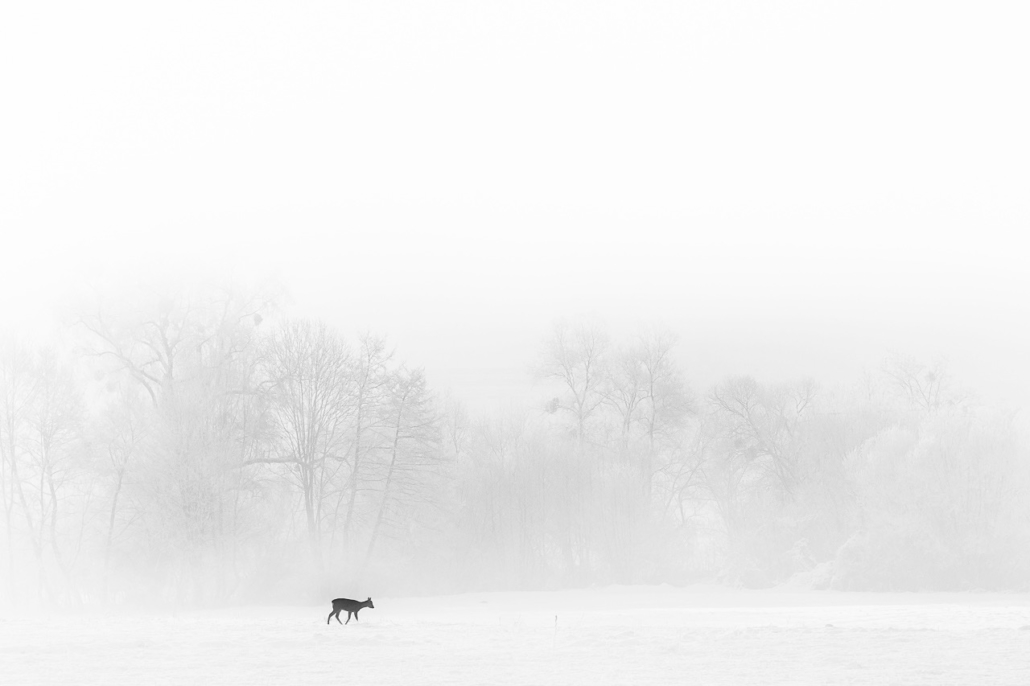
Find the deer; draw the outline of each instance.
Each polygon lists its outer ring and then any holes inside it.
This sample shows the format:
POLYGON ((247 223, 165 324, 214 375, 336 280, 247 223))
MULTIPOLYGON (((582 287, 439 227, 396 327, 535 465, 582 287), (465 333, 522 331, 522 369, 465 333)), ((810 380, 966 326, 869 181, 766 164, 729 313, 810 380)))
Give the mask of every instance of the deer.
POLYGON ((329 624, 332 617, 335 616, 338 622, 342 624, 349 623, 352 613, 355 620, 358 621, 358 613, 362 608, 366 607, 374 609, 374 605, 370 596, 366 601, 356 601, 351 599, 341 598, 332 600, 333 611, 329 615, 327 619, 327 624, 329 624), (348 613, 348 617, 347 622, 341 622, 339 618, 339 613, 345 609, 348 613))

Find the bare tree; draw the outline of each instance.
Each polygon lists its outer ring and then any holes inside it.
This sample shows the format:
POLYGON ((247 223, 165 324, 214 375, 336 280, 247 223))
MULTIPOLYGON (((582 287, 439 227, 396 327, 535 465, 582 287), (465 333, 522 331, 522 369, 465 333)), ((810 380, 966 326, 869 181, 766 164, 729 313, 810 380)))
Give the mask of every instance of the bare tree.
POLYGON ((62 486, 70 477, 70 452, 74 441, 79 438, 84 416, 84 409, 79 391, 71 377, 69 370, 60 366, 53 350, 41 350, 34 366, 35 388, 27 422, 31 438, 27 443, 28 453, 32 456, 37 480, 35 492, 38 509, 38 532, 34 535, 40 545, 47 534, 55 563, 65 579, 69 589, 73 589, 76 584, 61 553, 58 532, 62 486))
POLYGON ((110 370, 124 372, 136 381, 157 408, 163 394, 174 392, 177 382, 220 367, 226 367, 252 346, 254 330, 274 305, 275 296, 270 294, 244 294, 231 289, 167 293, 148 291, 142 299, 128 307, 107 307, 102 303, 96 304, 93 313, 79 317, 79 324, 89 333, 89 348, 93 356, 107 363, 110 370))
POLYGON ((275 442, 267 454, 247 460, 245 464, 279 464, 288 466, 301 491, 308 535, 314 559, 320 568, 323 509, 332 479, 343 462, 350 458, 345 454, 349 414, 352 410, 348 389, 352 358, 342 339, 321 322, 295 321, 283 325, 266 343, 261 359, 270 405, 269 415, 275 442))
POLYGON ((928 414, 936 413, 944 407, 960 405, 969 396, 955 388, 945 360, 939 358, 925 364, 910 356, 895 352, 884 359, 882 369, 894 390, 911 405, 928 414))
POLYGON ((223 595, 231 591, 224 574, 232 554, 232 533, 238 524, 237 512, 239 467, 255 425, 256 391, 254 384, 256 329, 272 303, 269 298, 226 290, 201 290, 175 293, 145 293, 141 301, 120 309, 100 307, 79 320, 87 333, 93 358, 105 364, 108 373, 132 380, 150 400, 154 421, 146 463, 133 485, 148 511, 144 521, 152 553, 159 557, 174 549, 179 553, 163 565, 180 598, 198 599, 210 593, 223 595))
POLYGON ((441 417, 444 447, 446 451, 454 461, 466 454, 472 424, 467 410, 463 404, 449 397, 445 397, 443 403, 444 409, 441 417))
POLYGON ((426 487, 433 484, 427 479, 438 462, 440 437, 438 417, 422 370, 408 371, 401 368, 393 374, 387 402, 388 430, 387 461, 380 502, 371 533, 365 559, 366 566, 371 558, 386 518, 391 509, 415 512, 411 505, 433 498, 426 487))
POLYGON ((802 477, 800 460, 801 423, 810 407, 815 393, 814 383, 808 381, 771 388, 762 388, 752 377, 737 377, 712 390, 711 400, 729 421, 729 428, 735 449, 744 451, 753 459, 762 458, 777 482, 783 495, 792 501, 796 496, 802 477))
POLYGON ((94 439, 97 452, 103 456, 101 462, 104 476, 112 480, 109 507, 107 511, 107 528, 104 538, 103 563, 103 575, 101 598, 107 603, 111 572, 111 562, 123 499, 123 491, 132 466, 140 459, 150 429, 144 401, 135 385, 119 384, 116 388, 114 398, 105 409, 98 423, 94 439))
POLYGON ((382 436, 380 431, 384 424, 383 408, 391 380, 388 365, 392 357, 392 352, 388 351, 384 339, 366 334, 361 341, 359 351, 352 361, 348 388, 353 418, 348 481, 345 490, 341 492, 341 499, 346 496, 347 506, 343 530, 344 544, 349 550, 359 492, 364 476, 368 454, 377 447, 382 436))
POLYGON ((617 350, 607 368, 604 382, 602 386, 602 392, 605 404, 615 413, 619 427, 619 451, 622 459, 628 459, 632 434, 635 424, 640 420, 647 391, 646 371, 642 363, 639 349, 617 350))
POLYGON ((658 441, 663 437, 670 435, 683 426, 688 416, 695 411, 695 404, 682 373, 672 356, 677 337, 667 331, 653 331, 641 336, 638 351, 644 382, 643 395, 644 401, 643 422, 650 454, 655 455, 658 441))
POLYGON ((558 408, 572 415, 578 449, 582 455, 586 438, 587 424, 596 414, 604 402, 603 386, 609 346, 608 337, 598 325, 582 323, 573 326, 564 321, 558 323, 546 345, 539 373, 544 378, 554 379, 562 385, 565 391, 565 398, 559 401, 558 408))
POLYGON ((26 458, 25 443, 29 429, 28 418, 35 395, 35 381, 32 371, 33 362, 30 354, 14 340, 5 340, 0 351, 0 495, 5 517, 5 529, 7 538, 9 591, 14 594, 16 533, 14 509, 19 506, 25 518, 39 570, 40 583, 45 585, 46 581, 42 568, 42 552, 24 490, 22 468, 26 458))

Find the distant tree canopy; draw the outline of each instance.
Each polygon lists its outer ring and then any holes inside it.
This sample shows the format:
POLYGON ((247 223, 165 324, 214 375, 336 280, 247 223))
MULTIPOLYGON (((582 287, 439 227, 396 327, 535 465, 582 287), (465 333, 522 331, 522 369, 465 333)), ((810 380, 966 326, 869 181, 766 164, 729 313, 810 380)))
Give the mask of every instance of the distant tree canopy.
POLYGON ((729 378, 701 394, 690 388, 671 333, 652 330, 620 342, 595 323, 561 322, 542 344, 535 375, 542 386, 539 406, 479 416, 433 392, 424 372, 400 362, 385 340, 369 334, 350 340, 320 321, 283 318, 272 296, 199 289, 97 306, 79 316, 72 347, 30 349, 9 338, 0 345, 0 508, 3 512, 0 591, 9 603, 28 598, 59 603, 128 603, 156 598, 179 603, 317 600, 341 586, 418 593, 502 588, 543 589, 598 583, 681 583, 703 579, 755 586, 792 582, 834 589, 1024 589, 1030 574, 1030 451, 1010 417, 978 405, 954 384, 943 361, 924 363, 897 354, 886 357, 878 382, 853 389, 824 389, 811 379, 769 384, 747 376, 729 378))

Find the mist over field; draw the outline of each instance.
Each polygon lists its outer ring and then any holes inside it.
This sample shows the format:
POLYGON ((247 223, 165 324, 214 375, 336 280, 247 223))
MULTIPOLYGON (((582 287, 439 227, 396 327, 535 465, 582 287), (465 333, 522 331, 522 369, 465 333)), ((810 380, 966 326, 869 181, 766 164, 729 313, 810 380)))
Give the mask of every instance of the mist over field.
POLYGON ((524 375, 533 400, 492 408, 470 405, 403 357, 403 344, 376 333, 344 333, 318 318, 291 316, 282 287, 268 281, 257 287, 197 283, 117 289, 62 308, 62 337, 36 344, 8 334, 0 351, 0 442, 6 603, 69 607, 137 604, 185 606, 323 602, 341 587, 392 595, 579 588, 597 585, 713 583, 753 588, 790 584, 832 590, 1025 590, 1030 571, 1030 444, 1017 410, 987 405, 940 360, 885 351, 878 366, 844 383, 825 384, 812 375, 777 381, 734 373, 705 388, 693 383, 677 332, 655 325, 627 331, 611 329, 596 317, 560 318, 538 343, 524 375))
POLYGON ((272 2, 0 2, 0 673, 13 683, 295 684, 336 678, 345 668, 368 683, 712 683, 1024 684, 1030 636, 1030 279, 1023 237, 1030 223, 1029 14, 1021 2, 752 1, 272 2), (334 599, 368 600, 344 627, 327 617, 334 599))

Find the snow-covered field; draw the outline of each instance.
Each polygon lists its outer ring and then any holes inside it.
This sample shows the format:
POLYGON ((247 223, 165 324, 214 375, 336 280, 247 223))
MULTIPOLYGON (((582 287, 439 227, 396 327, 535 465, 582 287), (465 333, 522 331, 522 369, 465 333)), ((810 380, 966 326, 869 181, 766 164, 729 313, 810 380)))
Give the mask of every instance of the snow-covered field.
POLYGON ((0 617, 0 683, 5 685, 56 684, 140 685, 145 684, 535 684, 1030 684, 1030 596, 986 594, 849 594, 814 592, 618 587, 549 593, 492 593, 429 598, 374 598, 376 608, 362 610, 360 623, 326 625, 331 605, 231 609, 163 614, 24 614, 0 617))

